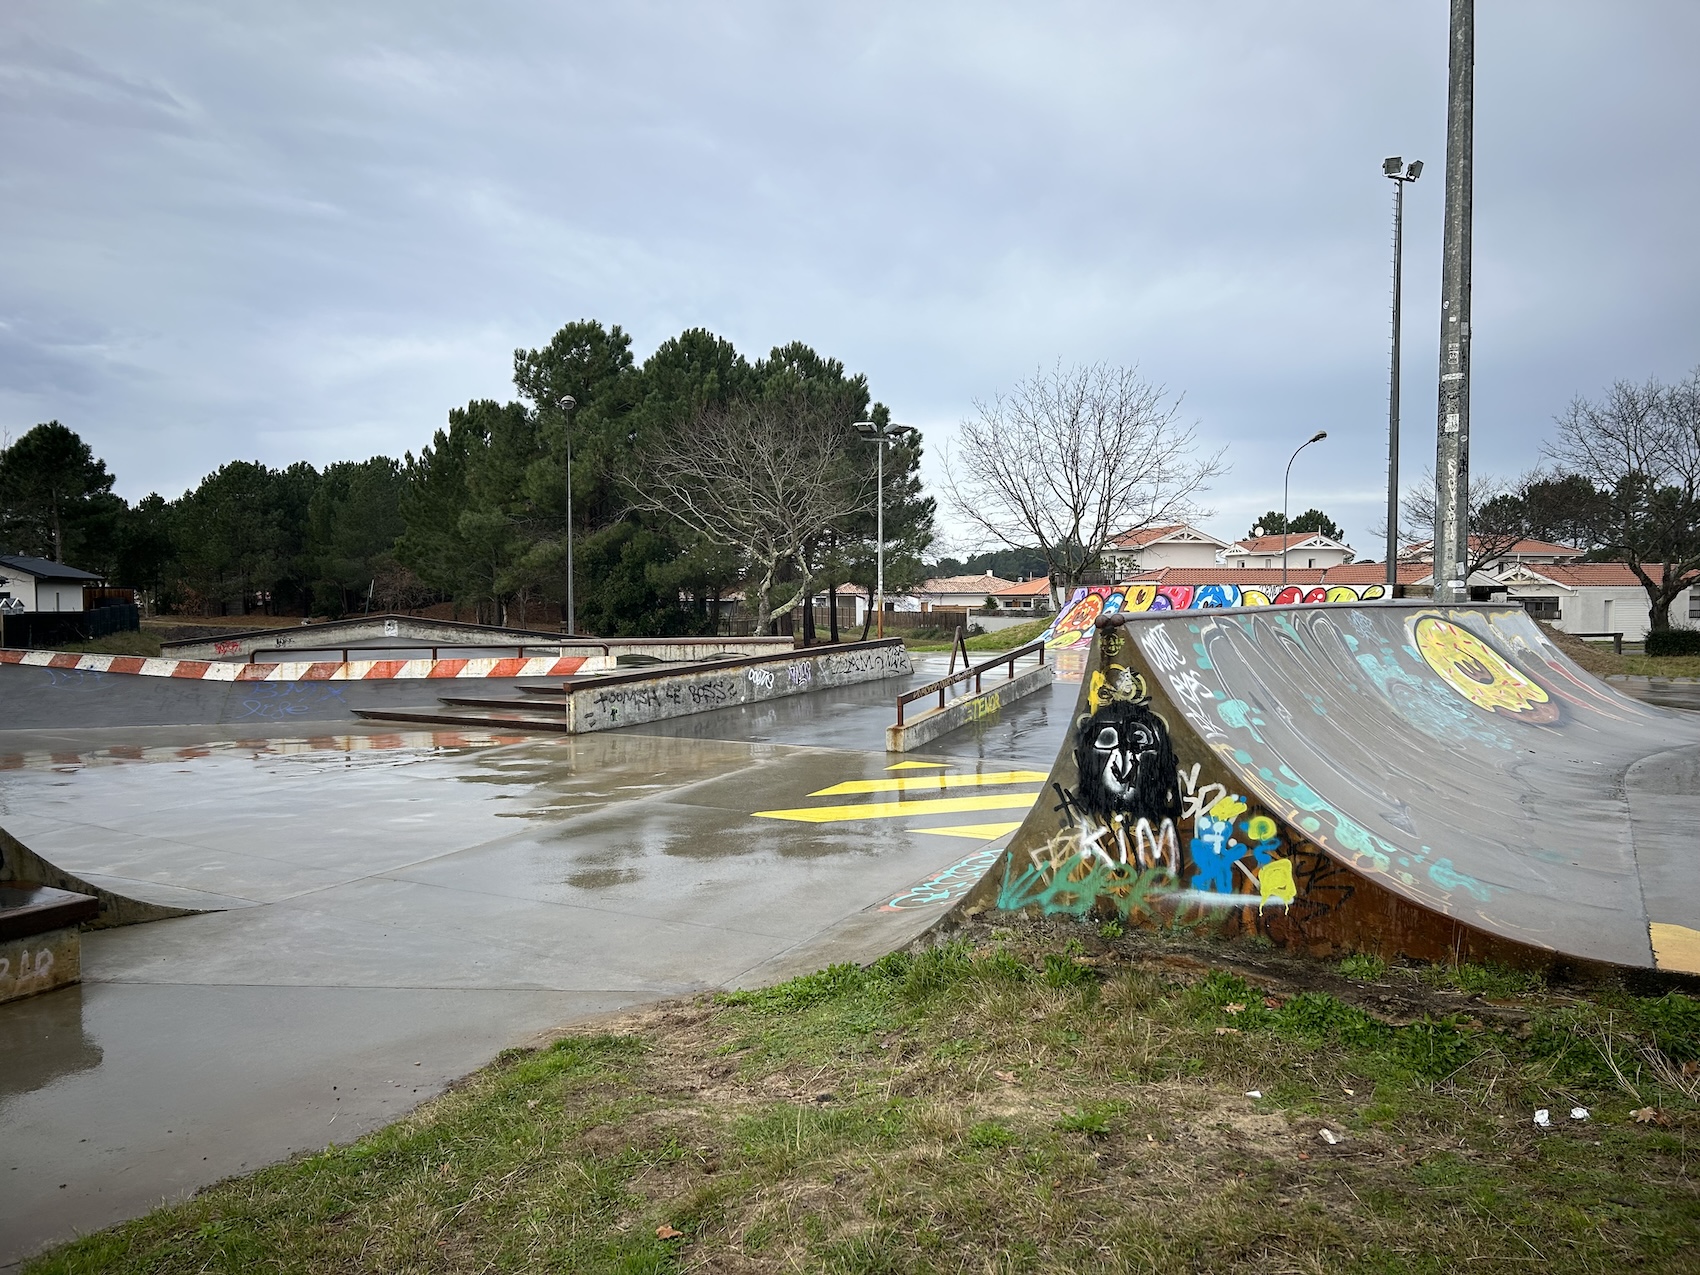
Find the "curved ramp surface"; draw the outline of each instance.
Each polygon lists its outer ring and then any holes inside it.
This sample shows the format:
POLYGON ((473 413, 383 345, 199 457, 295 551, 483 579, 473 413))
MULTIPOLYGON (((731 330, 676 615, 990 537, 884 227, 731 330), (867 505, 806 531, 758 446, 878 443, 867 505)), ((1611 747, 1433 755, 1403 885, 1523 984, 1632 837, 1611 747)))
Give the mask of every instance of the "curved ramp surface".
POLYGON ((1216 920, 1227 932, 1255 932, 1320 954, 1351 950, 1428 959, 1562 960, 1700 973, 1700 880, 1692 861, 1700 803, 1700 716, 1651 707, 1620 695, 1576 667, 1519 608, 1384 603, 1112 615, 1100 618, 1073 725, 1052 772, 1048 799, 1035 806, 977 896, 1004 909, 1148 919, 1216 920))

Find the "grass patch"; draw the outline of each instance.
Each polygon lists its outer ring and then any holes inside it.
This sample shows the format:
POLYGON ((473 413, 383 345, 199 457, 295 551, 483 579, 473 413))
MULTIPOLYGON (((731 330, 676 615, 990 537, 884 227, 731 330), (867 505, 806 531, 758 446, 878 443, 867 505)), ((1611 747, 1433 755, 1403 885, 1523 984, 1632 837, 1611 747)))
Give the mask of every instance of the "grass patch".
MULTIPOLYGON (((1048 615, 1042 618, 965 638, 966 645, 971 652, 993 652, 1013 649, 1037 639, 1049 625, 1053 617, 1048 615)), ((949 651, 952 645, 951 635, 942 631, 922 630, 904 638, 907 649, 919 651, 949 651)))
POLYGON ((90 641, 64 644, 49 649, 71 652, 157 657, 161 655, 161 636, 156 632, 143 629, 138 631, 114 633, 90 641))
POLYGON ((1075 927, 1066 932, 1021 924, 916 954, 830 968, 774 988, 666 1005, 540 1051, 510 1055, 402 1121, 352 1144, 267 1169, 39 1257, 28 1272, 349 1271, 1210 1271, 1691 1270, 1700 1251, 1700 1098, 1688 1081, 1700 1059, 1700 1004, 1691 997, 1559 992, 1496 971, 1431 973, 1345 964, 1290 981, 1266 955, 1238 964, 1075 927), (1536 1106, 1563 1113, 1587 1106, 1592 1119, 1535 1128, 1536 1106), (1423 1012, 1384 1011, 1392 988, 1423 1012))

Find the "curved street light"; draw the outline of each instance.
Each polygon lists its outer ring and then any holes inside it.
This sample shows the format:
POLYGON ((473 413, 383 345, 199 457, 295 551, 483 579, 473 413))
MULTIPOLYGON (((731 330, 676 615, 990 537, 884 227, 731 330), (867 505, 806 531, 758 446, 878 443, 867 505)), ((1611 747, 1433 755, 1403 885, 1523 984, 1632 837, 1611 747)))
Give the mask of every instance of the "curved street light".
POLYGON ((920 432, 916 427, 891 423, 881 425, 868 421, 855 422, 854 429, 864 438, 877 443, 876 512, 877 564, 877 583, 876 592, 878 636, 883 638, 884 589, 883 580, 884 539, 883 526, 883 457, 886 446, 908 435, 920 432))
POLYGON ((1288 579, 1288 556, 1290 547, 1289 506, 1290 476, 1293 463, 1299 453, 1310 445, 1323 440, 1328 436, 1326 431, 1319 431, 1295 450, 1289 460, 1284 481, 1283 508, 1283 541, 1282 586, 1286 586, 1288 579))

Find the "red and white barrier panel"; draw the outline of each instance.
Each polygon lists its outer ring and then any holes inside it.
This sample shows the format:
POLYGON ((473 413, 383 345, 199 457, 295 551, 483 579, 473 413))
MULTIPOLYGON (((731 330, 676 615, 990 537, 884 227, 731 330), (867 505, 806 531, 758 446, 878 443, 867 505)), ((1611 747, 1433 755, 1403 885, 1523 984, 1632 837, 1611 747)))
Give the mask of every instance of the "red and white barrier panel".
POLYGON ((469 679, 567 676, 578 672, 588 659, 583 656, 560 657, 438 659, 249 663, 8 649, 0 649, 0 663, 67 670, 230 682, 354 681, 400 679, 469 679))

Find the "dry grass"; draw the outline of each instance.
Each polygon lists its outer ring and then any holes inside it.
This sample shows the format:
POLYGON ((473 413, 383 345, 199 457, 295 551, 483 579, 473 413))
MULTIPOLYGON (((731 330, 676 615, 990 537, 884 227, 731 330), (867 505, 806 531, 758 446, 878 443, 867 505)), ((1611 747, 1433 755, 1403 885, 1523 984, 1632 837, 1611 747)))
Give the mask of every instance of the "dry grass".
POLYGON ((1404 971, 1362 962, 1339 968, 1308 966, 1260 952, 1027 923, 860 970, 841 966, 761 993, 669 1004, 501 1062, 404 1120, 357 1143, 260 1172, 42 1257, 29 1271, 553 1271, 876 1272, 1680 1270, 1700 1267, 1699 1115, 1690 1084, 1700 1046, 1700 1003, 1681 997, 1556 993, 1506 970, 1404 971), (1536 1106, 1560 1115, 1550 1132, 1531 1124, 1536 1106), (1591 1109, 1588 1122, 1564 1119, 1572 1105, 1591 1109))

